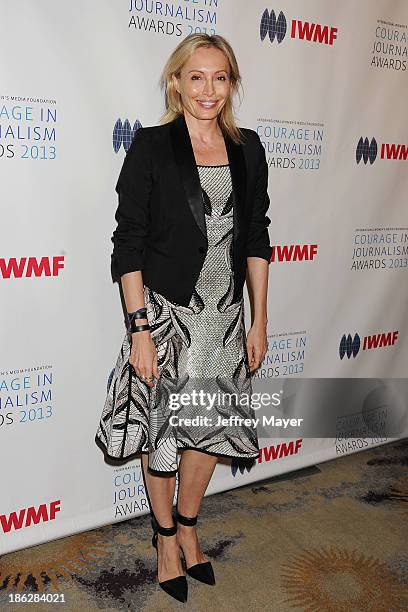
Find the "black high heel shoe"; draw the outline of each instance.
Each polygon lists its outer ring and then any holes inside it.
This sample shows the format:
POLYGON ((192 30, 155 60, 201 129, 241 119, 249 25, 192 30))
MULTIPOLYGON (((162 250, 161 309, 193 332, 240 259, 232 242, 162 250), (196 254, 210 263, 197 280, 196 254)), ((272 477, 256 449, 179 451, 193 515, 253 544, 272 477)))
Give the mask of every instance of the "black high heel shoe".
MULTIPOLYGON (((188 587, 185 575, 181 575, 176 577, 159 583, 160 587, 168 594, 179 601, 183 603, 187 601, 188 587)), ((152 518, 152 525, 154 532, 152 539, 152 546, 156 549, 158 558, 158 548, 157 544, 158 534, 165 536, 172 536, 177 534, 177 525, 175 524, 169 528, 165 528, 160 526, 154 516, 152 518)))
MULTIPOLYGON (((193 578, 203 583, 210 585, 215 585, 215 578, 211 562, 207 561, 205 562, 196 564, 186 569, 187 574, 193 578)), ((177 522, 183 525, 188 526, 194 526, 197 522, 198 516, 190 518, 186 517, 182 515, 176 510, 176 518, 177 522)))

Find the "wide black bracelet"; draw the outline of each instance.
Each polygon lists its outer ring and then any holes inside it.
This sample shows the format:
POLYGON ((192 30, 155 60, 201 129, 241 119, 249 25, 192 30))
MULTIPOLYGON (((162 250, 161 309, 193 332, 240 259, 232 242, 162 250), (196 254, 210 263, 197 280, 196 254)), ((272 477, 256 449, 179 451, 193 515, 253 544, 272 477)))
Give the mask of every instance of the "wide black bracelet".
POLYGON ((151 329, 149 324, 136 325, 134 321, 134 319, 131 324, 129 330, 128 328, 129 333, 133 333, 143 331, 151 329))
POLYGON ((136 325, 136 319, 147 319, 147 311, 146 307, 143 307, 132 313, 127 313, 128 320, 127 329, 129 333, 133 333, 135 331, 143 331, 134 329, 137 327, 142 327, 136 325))
POLYGON ((142 307, 140 308, 134 312, 130 313, 127 313, 127 315, 129 319, 136 318, 148 318, 146 317, 147 313, 147 309, 146 307, 142 307))

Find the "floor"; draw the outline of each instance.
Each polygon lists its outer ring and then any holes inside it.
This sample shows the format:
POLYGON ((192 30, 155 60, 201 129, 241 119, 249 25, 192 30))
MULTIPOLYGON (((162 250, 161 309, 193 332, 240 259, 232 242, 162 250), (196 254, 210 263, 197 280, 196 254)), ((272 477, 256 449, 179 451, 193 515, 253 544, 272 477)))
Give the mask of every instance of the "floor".
POLYGON ((408 440, 400 440, 386 445, 343 457, 259 483, 204 498, 198 530, 204 550, 212 560, 217 582, 216 586, 207 586, 189 579, 189 601, 185 604, 177 603, 164 593, 156 583, 155 553, 150 542, 151 530, 149 517, 144 516, 0 557, 0 610, 28 609, 38 612, 62 608, 67 611, 122 610, 153 612, 174 610, 235 612, 260 611, 387 611, 408 610, 408 440), (66 603, 9 603, 10 595, 38 597, 53 593, 64 596, 66 603))

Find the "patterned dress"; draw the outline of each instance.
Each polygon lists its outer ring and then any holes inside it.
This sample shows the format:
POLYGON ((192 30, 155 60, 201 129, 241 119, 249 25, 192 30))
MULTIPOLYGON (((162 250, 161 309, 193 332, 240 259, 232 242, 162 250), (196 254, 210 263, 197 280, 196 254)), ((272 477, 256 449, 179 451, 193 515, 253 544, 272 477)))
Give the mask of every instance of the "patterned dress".
POLYGON ((208 243, 208 251, 188 307, 176 304, 145 285, 144 295, 151 336, 157 349, 160 378, 152 389, 140 380, 128 362, 131 348, 131 337, 126 333, 115 367, 110 378, 107 396, 95 440, 109 459, 124 462, 142 452, 149 452, 149 468, 159 472, 173 472, 177 470, 177 452, 181 449, 191 448, 219 456, 253 458, 259 455, 256 427, 252 421, 256 416, 249 400, 252 389, 246 346, 243 295, 238 302, 233 302, 234 279, 232 266, 233 232, 233 195, 229 165, 216 166, 198 166, 204 204, 208 243), (189 400, 179 401, 182 393, 189 400))

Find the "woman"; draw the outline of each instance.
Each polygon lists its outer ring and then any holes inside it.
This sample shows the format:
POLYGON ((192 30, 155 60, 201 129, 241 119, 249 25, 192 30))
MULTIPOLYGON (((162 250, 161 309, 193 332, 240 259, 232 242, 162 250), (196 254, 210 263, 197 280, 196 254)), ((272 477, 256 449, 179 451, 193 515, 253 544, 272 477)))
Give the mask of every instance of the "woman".
POLYGON ((233 404, 226 407, 219 402, 210 407, 193 403, 172 405, 170 398, 179 397, 180 391, 250 389, 250 375, 260 365, 266 353, 268 267, 271 255, 267 226, 271 221, 266 215, 269 204, 267 190, 268 172, 264 150, 255 131, 236 128, 232 102, 241 80, 234 52, 224 37, 193 34, 182 41, 169 58, 162 75, 166 109, 161 125, 137 130, 124 162, 116 188, 119 198, 113 242, 112 269, 113 281, 120 281, 128 317, 128 328, 109 386, 108 395, 95 440, 105 453, 105 459, 122 463, 142 453, 142 463, 153 519, 153 544, 157 549, 159 586, 178 600, 187 601, 187 584, 179 556, 182 551, 187 574, 207 584, 215 584, 212 566, 200 547, 195 526, 201 502, 219 456, 257 458, 259 454, 256 429, 234 422, 218 425, 218 417, 253 417, 252 407, 233 404), (243 287, 246 277, 251 305, 251 328, 245 337, 243 287), (171 513, 178 470, 179 483, 175 524, 171 513), (199 425, 190 424, 198 416, 199 425))

